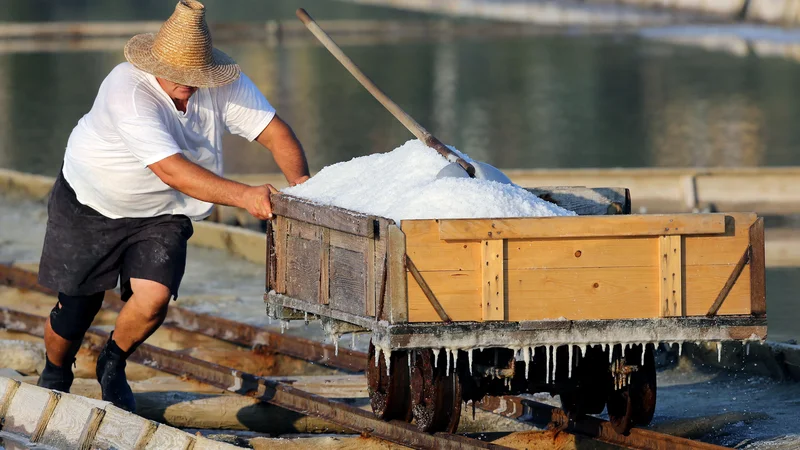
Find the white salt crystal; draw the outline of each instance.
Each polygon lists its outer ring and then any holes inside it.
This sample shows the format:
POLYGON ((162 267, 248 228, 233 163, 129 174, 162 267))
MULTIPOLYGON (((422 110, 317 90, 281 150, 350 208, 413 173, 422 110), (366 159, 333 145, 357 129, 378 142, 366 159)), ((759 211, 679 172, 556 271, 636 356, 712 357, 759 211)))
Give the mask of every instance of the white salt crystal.
POLYGON ((364 213, 390 218, 398 222, 404 219, 572 216, 576 214, 540 199, 535 195, 518 186, 480 179, 460 178, 448 178, 436 179, 436 174, 449 163, 436 152, 417 140, 412 140, 388 153, 374 154, 356 158, 326 167, 304 184, 284 189, 284 193, 310 200, 320 204, 340 207, 364 213))

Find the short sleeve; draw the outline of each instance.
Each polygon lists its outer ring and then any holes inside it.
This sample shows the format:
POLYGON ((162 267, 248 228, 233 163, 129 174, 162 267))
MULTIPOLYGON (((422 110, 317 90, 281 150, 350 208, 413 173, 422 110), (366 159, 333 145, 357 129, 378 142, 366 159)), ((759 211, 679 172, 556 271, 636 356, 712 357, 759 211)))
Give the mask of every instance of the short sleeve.
POLYGON ((182 151, 169 131, 160 115, 157 105, 147 98, 137 98, 137 92, 133 92, 133 109, 127 113, 112 114, 112 119, 120 138, 128 149, 144 166, 148 166, 172 155, 182 153, 182 151))
POLYGON ((225 96, 225 126, 232 133, 243 137, 249 141, 255 140, 275 116, 275 110, 265 97, 249 78, 243 72, 235 82, 221 88, 225 96))

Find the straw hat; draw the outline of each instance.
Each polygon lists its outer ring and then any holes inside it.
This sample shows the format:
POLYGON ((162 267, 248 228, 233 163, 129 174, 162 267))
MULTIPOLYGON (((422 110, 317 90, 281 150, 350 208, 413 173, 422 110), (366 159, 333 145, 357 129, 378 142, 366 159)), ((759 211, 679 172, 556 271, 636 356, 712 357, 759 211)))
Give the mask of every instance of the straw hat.
POLYGON ((231 83, 239 77, 240 71, 239 67, 232 58, 212 46, 212 41, 205 19, 205 6, 197 0, 180 0, 173 14, 162 26, 157 34, 147 33, 134 36, 125 46, 124 53, 127 60, 141 70, 182 85, 197 87, 215 87, 231 83))

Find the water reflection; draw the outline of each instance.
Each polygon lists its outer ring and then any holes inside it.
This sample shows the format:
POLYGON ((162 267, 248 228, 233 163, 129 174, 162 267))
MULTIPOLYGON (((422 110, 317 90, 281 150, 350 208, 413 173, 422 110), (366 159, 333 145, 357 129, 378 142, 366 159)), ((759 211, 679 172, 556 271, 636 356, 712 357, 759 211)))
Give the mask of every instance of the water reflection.
MULTIPOLYGON (((800 131, 793 122, 800 112, 800 103, 785 100, 797 96, 800 66, 788 61, 741 58, 628 37, 554 35, 519 38, 442 40, 432 42, 347 46, 346 51, 390 96, 441 139, 495 165, 510 168, 587 167, 799 165, 800 157, 793 150, 800 142, 800 131)), ((312 169, 372 152, 391 150, 411 136, 319 46, 301 43, 272 45, 253 43, 228 43, 222 48, 233 55, 295 129, 306 146, 312 169)), ((74 124, 90 107, 99 84, 112 67, 123 60, 121 51, 105 52, 0 54, 0 166, 48 174, 57 172, 66 140, 74 124)), ((272 160, 255 146, 231 137, 226 142, 226 165, 228 172, 261 172, 277 170, 272 160)))

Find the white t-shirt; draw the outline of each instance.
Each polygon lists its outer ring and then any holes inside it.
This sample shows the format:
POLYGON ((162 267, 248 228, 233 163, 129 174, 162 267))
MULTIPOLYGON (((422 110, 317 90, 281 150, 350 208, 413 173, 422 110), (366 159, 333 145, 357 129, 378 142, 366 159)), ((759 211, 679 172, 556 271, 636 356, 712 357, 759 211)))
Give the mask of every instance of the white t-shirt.
POLYGON ((179 111, 154 77, 126 62, 115 67, 102 83, 92 108, 77 124, 68 139, 63 168, 64 176, 75 191, 78 200, 109 218, 136 217, 152 217, 165 214, 183 214, 197 221, 209 215, 213 205, 190 197, 166 185, 147 166, 175 154, 182 153, 189 160, 217 174, 222 176, 222 135, 226 130, 252 141, 263 131, 275 115, 275 110, 247 76, 243 74, 233 83, 222 87, 198 89, 189 100, 186 113, 179 111))

